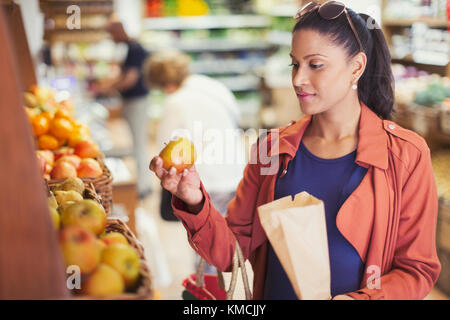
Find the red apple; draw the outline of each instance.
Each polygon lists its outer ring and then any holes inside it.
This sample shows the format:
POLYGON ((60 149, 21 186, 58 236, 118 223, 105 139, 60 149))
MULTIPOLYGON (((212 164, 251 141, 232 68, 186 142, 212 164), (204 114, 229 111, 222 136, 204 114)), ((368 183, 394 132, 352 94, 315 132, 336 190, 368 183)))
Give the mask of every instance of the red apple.
POLYGON ((71 164, 72 164, 77 170, 79 166, 81 161, 81 158, 76 155, 72 155, 74 154, 70 155, 65 155, 59 158, 56 162, 56 164, 60 162, 66 161, 67 162, 71 164))
POLYGON ((55 161, 62 157, 66 155, 73 155, 74 153, 74 149, 70 147, 61 147, 53 151, 55 155, 55 161))
POLYGON ((37 155, 37 160, 39 168, 42 174, 45 174, 46 172, 46 161, 41 155, 37 154, 36 157, 37 155))
POLYGON ((82 274, 88 274, 94 270, 100 262, 101 256, 101 249, 97 242, 97 239, 93 233, 78 226, 73 225, 64 227, 59 233, 59 240, 64 259, 67 266, 74 265, 78 265, 82 274))
POLYGON ((75 154, 82 158, 96 158, 100 153, 99 146, 94 141, 90 140, 86 140, 79 142, 75 147, 75 154))
POLYGON ((78 168, 77 173, 79 178, 95 178, 100 176, 104 173, 99 163, 94 159, 88 158, 86 159, 82 159, 78 168))
POLYGON ((52 151, 48 150, 38 150, 37 149, 36 154, 44 159, 45 159, 46 164, 45 169, 45 173, 50 173, 53 168, 54 162, 54 155, 52 151))
POLYGON ((66 161, 63 161, 56 163, 51 172, 51 175, 52 179, 62 179, 74 177, 77 177, 77 171, 75 167, 70 163, 66 161))

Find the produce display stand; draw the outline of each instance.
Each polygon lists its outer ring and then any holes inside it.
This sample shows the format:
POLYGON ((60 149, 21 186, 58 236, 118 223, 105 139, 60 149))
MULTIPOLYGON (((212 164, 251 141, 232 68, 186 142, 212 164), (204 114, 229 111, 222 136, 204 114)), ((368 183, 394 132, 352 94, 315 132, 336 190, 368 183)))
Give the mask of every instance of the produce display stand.
MULTIPOLYGON (((0 119, 0 143, 2 154, 0 161, 2 188, 0 196, 0 299, 80 299, 72 294, 66 286, 65 264, 61 253, 58 239, 49 210, 47 197, 48 190, 37 163, 32 133, 24 107, 23 92, 31 85, 37 85, 35 72, 23 24, 20 6, 11 1, 0 0, 0 71, 0 89, 2 117, 0 119)), ((141 286, 136 293, 129 293, 109 299, 151 299, 153 295, 151 287, 151 275, 146 263, 141 264, 141 286)), ((117 231, 123 234, 129 242, 139 253, 142 262, 146 262, 142 246, 131 230, 122 221, 109 218, 107 231, 117 231)), ((104 190, 100 188, 98 201, 105 200, 104 190)), ((112 183, 108 183, 108 202, 112 193, 112 183)), ((98 189, 93 179, 92 186, 98 189)))
POLYGON ((31 66, 31 59, 21 17, 20 8, 11 2, 2 0, 0 8, 0 71, 0 89, 2 118, 0 116, 0 143, 2 154, 0 158, 2 188, 0 195, 0 299, 63 299, 71 297, 65 285, 66 279, 65 270, 59 246, 49 212, 44 184, 35 157, 31 132, 23 106, 22 93, 25 86, 35 82, 34 68, 25 69, 31 66))

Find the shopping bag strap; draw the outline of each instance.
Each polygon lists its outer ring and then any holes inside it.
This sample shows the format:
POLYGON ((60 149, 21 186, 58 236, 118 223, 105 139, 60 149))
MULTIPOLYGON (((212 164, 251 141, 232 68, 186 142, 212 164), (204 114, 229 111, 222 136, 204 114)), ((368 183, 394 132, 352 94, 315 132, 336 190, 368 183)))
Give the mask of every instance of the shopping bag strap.
MULTIPOLYGON (((245 266, 245 262, 241 247, 237 240, 233 257, 232 272, 230 284, 229 288, 226 292, 226 300, 232 300, 236 287, 238 274, 240 268, 244 286, 245 296, 245 300, 251 300, 252 296, 249 284, 248 275, 245 266)), ((196 286, 200 288, 204 287, 204 279, 205 261, 202 257, 197 268, 196 279, 196 286)), ((219 287, 225 290, 225 286, 222 272, 218 271, 218 277, 219 287)))

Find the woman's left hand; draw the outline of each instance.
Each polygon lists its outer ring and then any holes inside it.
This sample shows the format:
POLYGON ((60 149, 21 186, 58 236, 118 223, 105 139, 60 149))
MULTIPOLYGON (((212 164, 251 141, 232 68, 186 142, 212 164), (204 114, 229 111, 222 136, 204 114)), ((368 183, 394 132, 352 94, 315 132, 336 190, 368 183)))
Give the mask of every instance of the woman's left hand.
POLYGON ((339 295, 335 296, 332 300, 356 300, 351 297, 347 295, 339 295))

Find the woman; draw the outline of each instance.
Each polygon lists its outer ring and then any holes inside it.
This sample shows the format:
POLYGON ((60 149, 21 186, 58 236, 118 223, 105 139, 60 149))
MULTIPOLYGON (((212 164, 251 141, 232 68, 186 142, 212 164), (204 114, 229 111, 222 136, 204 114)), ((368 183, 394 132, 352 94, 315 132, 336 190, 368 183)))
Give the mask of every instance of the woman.
MULTIPOLYGON (((293 34, 291 55, 292 61, 292 83, 299 100, 304 117, 258 141, 257 146, 278 146, 267 155, 279 158, 280 168, 270 175, 261 174, 267 166, 260 161, 250 161, 245 170, 234 199, 230 202, 225 220, 212 206, 209 197, 194 168, 182 174, 164 171, 161 166, 162 161, 156 156, 149 166, 161 180, 161 185, 175 195, 172 203, 176 215, 183 221, 193 248, 220 270, 228 269, 232 261, 236 238, 254 269, 254 299, 289 299, 295 296, 259 222, 257 207, 280 197, 306 191, 324 201, 328 233, 331 277, 331 292, 334 299, 422 299, 429 293, 439 274, 440 268, 435 246, 435 234, 438 204, 429 148, 420 136, 389 121, 393 108, 393 80, 388 49, 381 29, 373 27, 373 19, 365 15, 360 15, 338 2, 330 1, 320 6, 310 3, 299 12, 293 34)), ((254 156, 260 158, 261 153, 254 152, 254 156)))

